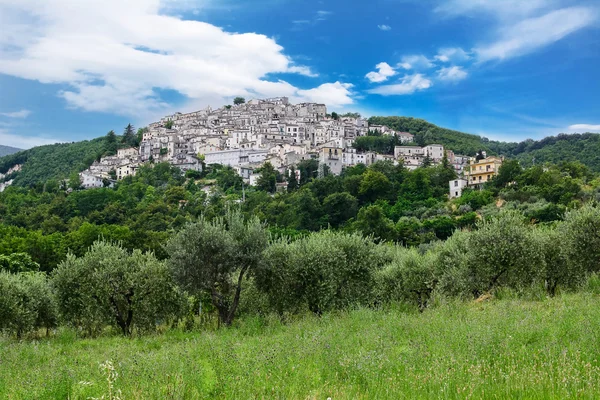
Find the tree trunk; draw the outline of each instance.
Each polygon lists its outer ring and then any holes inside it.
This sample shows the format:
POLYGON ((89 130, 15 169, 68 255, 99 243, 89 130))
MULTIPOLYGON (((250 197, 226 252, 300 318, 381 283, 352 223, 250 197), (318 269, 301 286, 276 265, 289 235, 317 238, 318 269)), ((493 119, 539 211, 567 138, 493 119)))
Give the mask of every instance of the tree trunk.
POLYGON ((227 326, 231 325, 235 316, 235 313, 239 304, 239 302, 241 291, 242 283, 244 275, 249 268, 246 266, 241 269, 237 284, 236 290, 233 301, 228 313, 227 318, 224 322, 227 326))

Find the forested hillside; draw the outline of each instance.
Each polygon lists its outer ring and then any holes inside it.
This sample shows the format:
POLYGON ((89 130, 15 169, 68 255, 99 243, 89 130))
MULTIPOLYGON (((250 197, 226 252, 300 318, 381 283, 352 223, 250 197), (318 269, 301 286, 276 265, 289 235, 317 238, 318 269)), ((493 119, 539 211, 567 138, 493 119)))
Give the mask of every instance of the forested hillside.
POLYGON ((21 151, 21 149, 15 148, 13 147, 0 145, 0 157, 1 157, 15 153, 21 151))
POLYGON ((439 143, 458 154, 473 155, 480 150, 484 150, 491 154, 503 155, 510 158, 517 158, 525 167, 535 163, 554 163, 578 161, 589 167, 596 172, 600 172, 600 135, 592 133, 576 134, 562 134, 547 137, 538 141, 530 139, 518 143, 493 141, 481 136, 470 134, 439 127, 424 120, 410 117, 369 117, 369 124, 380 125, 385 125, 395 130, 409 132, 415 135, 415 140, 419 145, 439 143))

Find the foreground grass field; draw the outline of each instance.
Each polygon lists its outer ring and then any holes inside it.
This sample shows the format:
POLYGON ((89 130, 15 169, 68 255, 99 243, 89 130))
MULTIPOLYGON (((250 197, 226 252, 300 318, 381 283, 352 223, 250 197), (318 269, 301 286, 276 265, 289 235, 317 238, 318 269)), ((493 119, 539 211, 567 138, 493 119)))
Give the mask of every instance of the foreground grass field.
POLYGON ((185 333, 174 331, 161 335, 138 338, 105 337, 97 339, 77 339, 67 330, 48 340, 21 343, 0 338, 0 399, 79 399, 108 397, 107 369, 99 366, 109 359, 118 375, 113 383, 113 396, 120 389, 120 399, 279 398, 292 399, 419 398, 554 399, 577 398, 599 398, 600 391, 600 297, 580 293, 541 301, 497 300, 481 304, 463 303, 443 305, 422 314, 391 309, 383 311, 361 310, 316 318, 310 316, 284 326, 274 320, 244 319, 233 328, 212 332, 185 333))

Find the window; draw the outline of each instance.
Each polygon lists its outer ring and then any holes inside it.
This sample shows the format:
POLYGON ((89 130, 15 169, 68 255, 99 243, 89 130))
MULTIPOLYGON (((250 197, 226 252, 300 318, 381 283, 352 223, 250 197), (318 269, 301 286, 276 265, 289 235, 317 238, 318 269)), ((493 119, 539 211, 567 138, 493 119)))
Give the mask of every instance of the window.
POLYGON ((458 185, 458 181, 454 181, 454 186, 457 187, 458 185))
POLYGON ((456 191, 455 194, 456 197, 458 197, 458 191, 456 191))

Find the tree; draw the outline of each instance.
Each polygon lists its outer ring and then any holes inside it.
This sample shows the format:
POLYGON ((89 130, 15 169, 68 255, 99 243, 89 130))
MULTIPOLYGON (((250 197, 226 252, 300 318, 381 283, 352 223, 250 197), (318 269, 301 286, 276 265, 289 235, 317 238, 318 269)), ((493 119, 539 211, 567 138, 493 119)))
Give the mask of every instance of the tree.
POLYGON ((242 97, 235 97, 233 101, 233 104, 236 105, 240 105, 245 103, 247 101, 242 97))
POLYGON ((332 112, 331 115, 332 119, 337 120, 339 120, 339 116, 336 112, 332 112))
POLYGON ((287 186, 287 190, 288 192, 292 192, 298 189, 298 180, 296 176, 296 170, 293 166, 288 172, 287 186))
POLYGON ((462 276, 468 281, 465 285, 475 297, 503 286, 517 289, 527 287, 542 276, 544 259, 539 241, 534 238, 531 226, 525 225, 523 215, 513 211, 506 211, 489 220, 484 220, 477 224, 478 229, 470 233, 466 245, 467 256, 462 266, 464 268, 462 276))
POLYGON ((270 162, 266 162, 259 170, 260 174, 256 185, 259 190, 265 191, 269 193, 275 193, 276 189, 277 177, 277 173, 275 169, 270 162))
POLYGON ((172 128, 174 124, 173 120, 169 119, 164 123, 164 127, 167 129, 172 129, 172 128))
POLYGON ((229 326, 233 321, 239 304, 243 279, 254 274, 268 243, 268 232, 263 224, 255 217, 245 221, 239 211, 228 210, 224 218, 219 217, 211 221, 202 215, 198 222, 188 224, 167 243, 167 250, 170 256, 169 262, 176 279, 185 289, 195 294, 210 296, 213 306, 217 309, 220 321, 229 326))
POLYGON ((58 304, 64 319, 70 325, 83 328, 91 333, 100 329, 106 324, 112 325, 120 330, 126 336, 131 335, 134 328, 149 330, 159 322, 179 317, 182 313, 185 302, 181 293, 173 281, 168 267, 151 253, 146 253, 136 250, 130 253, 119 245, 99 241, 94 243, 87 253, 81 257, 71 255, 52 273, 52 283, 57 294, 58 304))
POLYGON ((382 267, 386 261, 386 252, 369 238, 365 238, 357 234, 347 234, 324 230, 291 242, 280 240, 267 249, 255 277, 256 286, 267 295, 270 304, 280 313, 287 311, 298 311, 305 307, 317 315, 332 309, 341 309, 356 305, 366 305, 370 302, 374 282, 373 277, 374 271, 382 267))
POLYGON ((562 239, 567 246, 566 251, 570 261, 580 268, 589 273, 596 273, 600 272, 600 209, 596 206, 587 204, 580 209, 571 211, 566 214, 564 221, 559 227, 562 239))
POLYGON ((392 185, 388 178, 382 173, 372 169, 370 169, 363 175, 359 189, 360 198, 365 202, 373 202, 379 199, 387 197, 392 189, 392 185))
POLYGON ((358 202, 356 198, 347 192, 337 192, 339 193, 334 193, 326 197, 323 202, 323 209, 328 222, 330 223, 332 227, 336 228, 340 226, 350 219, 356 216, 358 209, 358 202))
POLYGON ((136 139, 135 130, 133 126, 130 123, 125 127, 122 139, 122 143, 131 146, 136 146, 136 139))
POLYGON ((105 151, 107 155, 112 155, 116 154, 118 147, 117 140, 115 132, 113 130, 109 131, 105 137, 105 143, 106 151, 105 151))
POLYGON ((497 188, 501 188, 505 187, 509 184, 516 181, 523 171, 522 168, 517 160, 505 160, 499 168, 497 176, 494 177, 493 183, 497 188))
POLYGON ((72 172, 69 177, 69 181, 68 184, 69 188, 74 189, 72 190, 77 190, 81 189, 81 184, 82 186, 80 175, 76 172, 72 172))
POLYGON ((56 326, 58 317, 54 299, 47 281, 46 274, 42 273, 27 273, 11 274, 4 272, 0 272, 0 330, 7 329, 13 333, 19 338, 25 333, 41 328, 45 328, 47 333, 49 329, 56 326))
POLYGON ((40 267, 38 263, 33 261, 30 255, 26 253, 14 253, 9 255, 0 255, 0 271, 4 271, 12 273, 28 272, 32 272, 39 271, 40 267))

